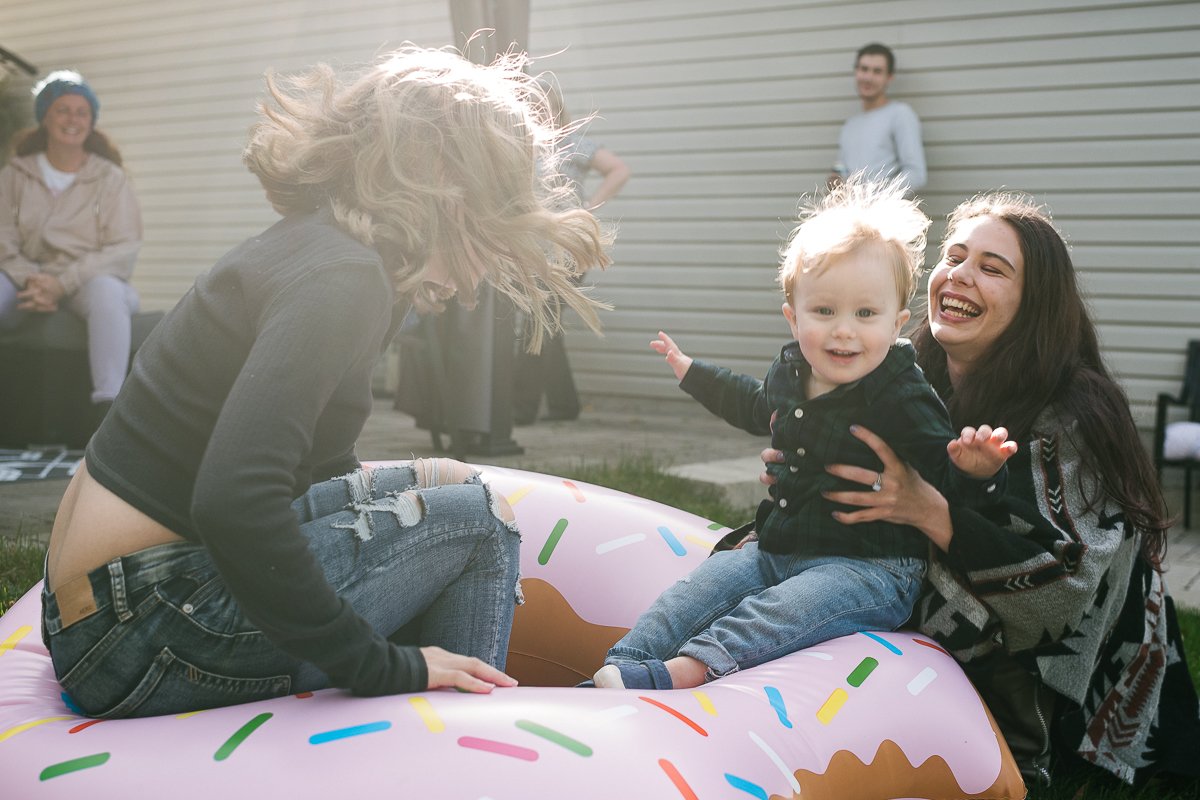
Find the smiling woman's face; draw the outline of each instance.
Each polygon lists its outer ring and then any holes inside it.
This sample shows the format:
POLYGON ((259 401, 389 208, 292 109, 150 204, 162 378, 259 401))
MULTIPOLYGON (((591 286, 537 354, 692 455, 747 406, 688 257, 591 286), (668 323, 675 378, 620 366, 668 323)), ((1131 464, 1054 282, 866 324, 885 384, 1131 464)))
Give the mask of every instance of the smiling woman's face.
POLYGON ((1024 279, 1024 262, 1016 232, 1009 224, 995 217, 981 216, 961 221, 946 238, 941 261, 931 274, 929 281, 929 318, 933 335, 946 352, 952 374, 961 372, 987 353, 1016 317, 1020 306, 1024 279))

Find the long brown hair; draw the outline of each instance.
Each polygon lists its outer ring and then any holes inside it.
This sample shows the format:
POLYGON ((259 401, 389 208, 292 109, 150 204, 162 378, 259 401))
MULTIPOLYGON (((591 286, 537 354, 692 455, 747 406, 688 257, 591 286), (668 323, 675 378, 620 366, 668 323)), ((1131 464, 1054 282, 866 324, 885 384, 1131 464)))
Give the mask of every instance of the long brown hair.
MULTIPOLYGON (((48 134, 43 124, 38 126, 20 131, 13 138, 15 155, 23 156, 46 151, 48 144, 48 134)), ((93 128, 83 145, 85 151, 101 156, 119 166, 122 166, 122 158, 116 145, 102 132, 93 128)))
POLYGON ((933 337, 927 312, 913 338, 919 355, 918 362, 935 388, 945 397, 953 421, 974 425, 982 421, 1007 426, 1014 441, 1027 441, 1035 432, 1035 419, 1053 404, 1067 419, 1077 420, 1084 466, 1101 477, 1102 490, 1119 503, 1131 525, 1143 534, 1142 555, 1155 566, 1161 563, 1170 522, 1159 482, 1130 412, 1128 399, 1103 362, 1096 328, 1078 286, 1067 244, 1054 226, 1047 211, 1022 194, 998 193, 978 196, 958 206, 949 217, 943 249, 958 224, 984 215, 1006 222, 1017 234, 1024 263, 1024 279, 1018 313, 988 351, 983 362, 963 377, 951 392, 946 353, 933 337))

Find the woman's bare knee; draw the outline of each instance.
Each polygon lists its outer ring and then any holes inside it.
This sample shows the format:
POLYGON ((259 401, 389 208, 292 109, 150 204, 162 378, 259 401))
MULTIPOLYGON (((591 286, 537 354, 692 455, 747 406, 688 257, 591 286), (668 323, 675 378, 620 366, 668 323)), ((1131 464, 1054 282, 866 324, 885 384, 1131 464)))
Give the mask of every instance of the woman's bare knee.
POLYGON ((445 485, 462 484, 477 473, 475 469, 462 462, 447 458, 436 458, 432 459, 418 459, 413 462, 413 467, 418 485, 421 488, 445 485))

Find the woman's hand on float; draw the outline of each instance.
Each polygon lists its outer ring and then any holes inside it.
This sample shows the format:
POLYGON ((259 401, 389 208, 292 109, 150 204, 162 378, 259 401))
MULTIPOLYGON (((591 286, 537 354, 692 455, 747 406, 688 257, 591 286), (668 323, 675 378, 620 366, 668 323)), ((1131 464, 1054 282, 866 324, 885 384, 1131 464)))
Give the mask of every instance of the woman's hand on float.
POLYGON ((651 348, 665 357, 668 364, 672 369, 677 379, 681 382, 694 360, 682 352, 670 337, 665 332, 659 331, 657 339, 650 342, 651 348))
POLYGON ((844 525, 877 520, 916 527, 944 551, 948 549, 953 533, 947 500, 914 469, 899 458, 887 443, 870 431, 860 426, 850 426, 851 433, 870 447, 880 459, 885 468, 880 473, 865 468, 841 464, 827 466, 826 471, 835 476, 870 487, 864 491, 824 492, 823 497, 837 503, 861 507, 857 512, 834 511, 832 516, 844 525))
POLYGON ((517 680, 479 659, 449 652, 439 647, 431 646, 419 648, 426 662, 428 674, 428 690, 448 687, 476 693, 489 693, 497 686, 512 687, 517 685, 517 680))

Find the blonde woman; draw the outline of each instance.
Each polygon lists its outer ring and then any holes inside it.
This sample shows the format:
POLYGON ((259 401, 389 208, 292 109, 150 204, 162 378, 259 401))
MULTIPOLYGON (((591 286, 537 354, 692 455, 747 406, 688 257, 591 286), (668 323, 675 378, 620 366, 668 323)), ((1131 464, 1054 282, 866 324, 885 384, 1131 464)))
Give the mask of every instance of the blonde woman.
POLYGON ((607 262, 596 219, 583 210, 554 210, 534 183, 535 163, 554 146, 554 130, 541 124, 533 104, 541 95, 514 55, 482 68, 448 52, 407 47, 346 83, 323 65, 288 80, 274 78, 243 158, 283 219, 232 250, 179 302, 139 353, 130 378, 65 495, 49 545, 44 596, 44 632, 61 685, 78 708, 96 717, 146 716, 212 707, 331 686, 373 696, 451 686, 478 693, 515 683, 502 671, 518 584, 518 534, 510 508, 463 464, 442 459, 367 471, 358 466, 353 443, 371 409, 370 378, 373 364, 408 308, 434 313, 454 294, 468 302, 485 280, 537 322, 533 344, 556 326, 559 303, 572 307, 595 329, 597 306, 576 290, 575 272, 607 262))

